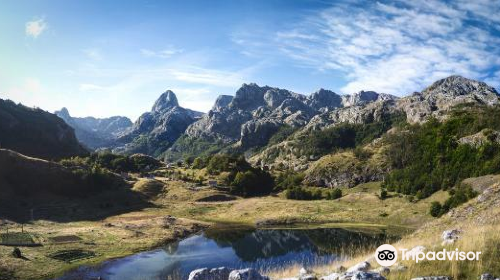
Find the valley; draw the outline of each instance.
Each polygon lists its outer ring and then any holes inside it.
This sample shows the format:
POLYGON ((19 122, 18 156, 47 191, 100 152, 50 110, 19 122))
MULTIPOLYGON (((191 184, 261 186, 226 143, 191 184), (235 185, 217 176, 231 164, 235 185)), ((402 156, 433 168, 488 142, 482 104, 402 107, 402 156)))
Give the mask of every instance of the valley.
MULTIPOLYGON (((222 254, 241 239, 270 240, 256 243, 256 251, 265 252, 271 246, 299 236, 309 247, 282 247, 280 256, 297 252, 296 258, 276 265, 268 258, 246 264, 275 279, 293 278, 305 280, 301 266, 307 266, 308 279, 344 279, 353 273, 366 274, 363 279, 409 279, 417 277, 442 275, 456 279, 473 279, 486 272, 500 275, 500 267, 495 260, 500 238, 496 235, 500 162, 500 94, 485 83, 458 76, 451 76, 437 81, 420 92, 403 97, 367 91, 342 96, 323 88, 307 96, 274 87, 245 84, 232 96, 221 95, 207 114, 181 107, 175 94, 169 90, 160 95, 149 112, 143 113, 134 124, 124 117, 98 118, 74 118, 64 109, 55 114, 0 99, 0 279, 74 279, 76 273, 83 273, 82 279, 107 278, 104 267, 115 267, 126 275, 120 263, 143 258, 185 258, 175 246, 199 242, 200 254, 211 254, 205 248, 217 244, 213 251, 222 254), (420 250, 447 248, 451 246, 482 250, 486 259, 476 263, 414 263, 402 261, 388 273, 377 266, 372 256, 380 241, 420 250), (347 240, 359 234, 368 240, 344 247, 331 246, 339 235, 347 240), (370 264, 345 272, 337 266, 352 266, 365 260, 370 264), (445 230, 455 230, 452 240, 438 241, 445 230), (299 258, 303 254, 324 261, 305 264, 299 258), (314 238, 315 231, 331 232, 314 238)), ((140 268, 161 278, 162 262, 139 262, 140 268)), ((169 267, 169 278, 195 280, 185 268, 180 275, 169 267)), ((242 264, 240 255, 226 259, 227 265, 242 264)), ((188 258, 183 265, 195 265, 188 258)), ((141 279, 141 275, 135 275, 129 279, 141 279)))

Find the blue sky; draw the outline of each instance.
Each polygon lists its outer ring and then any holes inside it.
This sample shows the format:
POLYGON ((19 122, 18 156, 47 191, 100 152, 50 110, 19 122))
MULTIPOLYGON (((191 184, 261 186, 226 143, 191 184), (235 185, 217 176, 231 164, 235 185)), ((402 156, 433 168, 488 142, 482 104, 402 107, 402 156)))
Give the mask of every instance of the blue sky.
POLYGON ((289 1, 285 0, 239 1, 126 1, 94 0, 80 1, 48 0, 18 1, 0 2, 0 97, 51 111, 66 106, 74 116, 98 116, 125 115, 135 120, 141 113, 148 111, 157 97, 168 88, 175 92, 182 106, 207 112, 219 94, 233 94, 242 84, 251 82, 285 88, 304 94, 323 88, 346 94, 363 90, 374 90, 402 96, 422 89, 437 79, 456 74, 485 81, 496 88, 500 85, 500 1, 475 0, 437 1, 289 1))

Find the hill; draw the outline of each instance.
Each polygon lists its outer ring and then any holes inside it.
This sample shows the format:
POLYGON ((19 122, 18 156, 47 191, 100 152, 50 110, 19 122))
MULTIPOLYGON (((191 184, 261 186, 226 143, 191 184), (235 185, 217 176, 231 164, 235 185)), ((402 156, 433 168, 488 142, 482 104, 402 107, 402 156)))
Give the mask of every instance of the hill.
POLYGON ((86 150, 78 141, 74 134, 74 130, 61 119, 55 115, 47 112, 40 109, 27 107, 20 104, 15 104, 13 101, 0 99, 0 147, 17 151, 26 155, 46 159, 54 159, 87 154, 86 150))

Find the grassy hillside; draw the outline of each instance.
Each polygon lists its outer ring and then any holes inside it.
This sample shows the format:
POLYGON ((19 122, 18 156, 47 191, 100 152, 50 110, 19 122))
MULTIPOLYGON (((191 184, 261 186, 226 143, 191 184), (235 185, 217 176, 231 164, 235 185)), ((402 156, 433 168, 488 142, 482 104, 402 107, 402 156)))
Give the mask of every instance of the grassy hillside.
POLYGON ((9 100, 4 100, 0 99, 0 147, 17 151, 26 155, 46 159, 57 159, 65 157, 87 154, 87 152, 77 140, 74 133, 73 129, 69 126, 61 119, 55 115, 39 109, 29 108, 20 104, 16 104, 9 100))

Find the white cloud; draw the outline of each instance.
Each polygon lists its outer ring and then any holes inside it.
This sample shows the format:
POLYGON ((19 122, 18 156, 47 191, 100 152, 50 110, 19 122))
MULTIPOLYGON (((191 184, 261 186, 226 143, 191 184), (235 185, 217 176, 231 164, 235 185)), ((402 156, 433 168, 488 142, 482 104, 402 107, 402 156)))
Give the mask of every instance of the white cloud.
POLYGON ((140 50, 141 54, 145 56, 146 57, 152 57, 161 58, 163 59, 168 58, 176 54, 182 53, 183 51, 184 50, 180 49, 170 46, 162 50, 156 51, 149 49, 142 49, 140 50))
MULTIPOLYGON (((401 95, 420 90, 437 79, 453 74, 484 80, 488 79, 500 64, 500 38, 491 31, 499 28, 500 1, 478 0, 483 3, 458 3, 450 4, 446 2, 430 0, 416 1, 372 2, 359 0, 346 2, 338 1, 330 7, 315 14, 304 18, 288 30, 281 30, 270 35, 265 39, 258 42, 270 42, 266 48, 276 50, 304 66, 323 71, 339 71, 343 73, 347 83, 340 91, 347 93, 368 89, 401 95), (471 23, 474 18, 477 22, 471 23)), ((232 40, 237 44, 250 40, 243 36, 238 36, 232 40)), ((254 47, 250 51, 256 52, 254 47)))
POLYGON ((31 21, 28 21, 25 25, 25 31, 26 35, 30 36, 36 39, 36 38, 44 32, 48 27, 48 25, 43 18, 42 18, 31 21))

